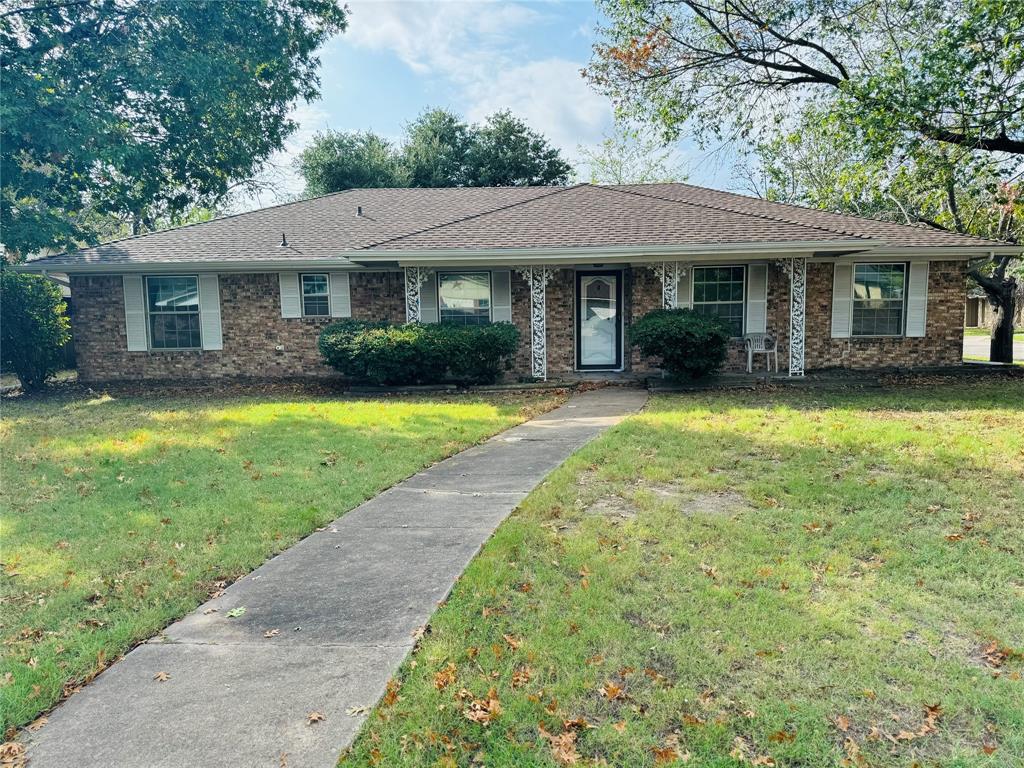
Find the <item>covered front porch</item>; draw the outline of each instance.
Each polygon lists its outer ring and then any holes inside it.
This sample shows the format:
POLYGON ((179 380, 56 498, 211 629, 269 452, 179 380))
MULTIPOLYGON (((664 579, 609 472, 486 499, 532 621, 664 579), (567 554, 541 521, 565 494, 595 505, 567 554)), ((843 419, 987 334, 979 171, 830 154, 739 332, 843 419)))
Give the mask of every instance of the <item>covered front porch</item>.
MULTIPOLYGON (((655 260, 553 264, 503 264, 471 263, 403 265, 407 322, 436 322, 462 302, 479 312, 486 303, 487 320, 512 322, 520 328, 522 340, 512 375, 535 380, 597 378, 615 375, 639 378, 658 373, 657 360, 645 359, 627 343, 630 324, 655 308, 689 307, 701 313, 718 315, 735 330, 725 368, 728 372, 746 372, 747 360, 742 336, 752 333, 768 333, 777 340, 780 372, 788 377, 804 375, 807 268, 807 256, 754 259, 723 255, 715 260, 655 260), (476 295, 472 298, 451 287, 454 277, 473 284, 476 295)), ((756 358, 754 367, 764 372, 765 359, 756 358)))

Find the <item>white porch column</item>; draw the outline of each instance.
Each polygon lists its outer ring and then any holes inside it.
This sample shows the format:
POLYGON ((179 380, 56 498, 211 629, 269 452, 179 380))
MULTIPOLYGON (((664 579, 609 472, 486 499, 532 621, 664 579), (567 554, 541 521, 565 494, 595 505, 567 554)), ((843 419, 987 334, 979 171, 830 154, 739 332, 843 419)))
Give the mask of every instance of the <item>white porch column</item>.
POLYGON ((806 288, 806 258, 791 258, 784 261, 784 267, 790 278, 790 327, 789 376, 804 376, 805 352, 806 288))
POLYGON ((678 290, 680 277, 687 274, 690 264, 682 262, 671 261, 655 263, 649 266, 659 278, 662 284, 662 306, 666 309, 672 309, 678 307, 678 290))
POLYGON ((421 322, 421 287, 428 278, 429 270, 421 267, 404 267, 405 283, 405 298, 407 323, 421 322))
POLYGON ((546 285, 554 273, 554 269, 544 266, 529 266, 517 268, 513 270, 523 277, 529 287, 531 302, 531 367, 533 377, 543 380, 547 380, 546 335, 546 285))

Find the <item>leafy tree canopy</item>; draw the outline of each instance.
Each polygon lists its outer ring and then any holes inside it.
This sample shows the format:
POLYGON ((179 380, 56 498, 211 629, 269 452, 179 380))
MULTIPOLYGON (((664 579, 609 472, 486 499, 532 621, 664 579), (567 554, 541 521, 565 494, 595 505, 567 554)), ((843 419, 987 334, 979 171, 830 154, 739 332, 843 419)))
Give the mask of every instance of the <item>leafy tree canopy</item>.
POLYGON ((287 115, 297 99, 313 100, 319 92, 317 47, 346 25, 346 13, 337 0, 65 0, 24 0, 0 10, 0 51, 3 61, 3 87, 0 91, 0 171, 4 180, 0 203, 5 245, 17 258, 46 248, 59 249, 96 241, 113 216, 137 229, 154 227, 160 218, 171 220, 195 207, 213 207, 235 187, 251 178, 296 126, 287 115))
POLYGON ((577 149, 592 184, 624 184, 661 183, 683 181, 687 178, 685 171, 674 159, 672 149, 650 131, 643 128, 619 122, 613 131, 606 135, 597 149, 581 146, 577 149))
POLYGON ((360 187, 393 186, 431 187, 482 186, 531 186, 564 184, 569 180, 572 169, 542 135, 508 112, 494 113, 481 124, 468 124, 456 115, 444 109, 430 109, 407 126, 402 144, 396 147, 383 138, 369 132, 327 132, 318 134, 296 161, 296 167, 305 182, 307 194, 314 195, 360 187))

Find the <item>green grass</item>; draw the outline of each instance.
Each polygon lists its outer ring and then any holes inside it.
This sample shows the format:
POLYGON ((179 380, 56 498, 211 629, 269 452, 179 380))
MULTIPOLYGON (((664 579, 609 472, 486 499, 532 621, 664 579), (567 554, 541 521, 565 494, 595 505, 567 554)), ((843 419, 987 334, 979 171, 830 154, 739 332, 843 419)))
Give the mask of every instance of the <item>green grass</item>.
POLYGON ((431 621, 429 630, 341 765, 549 766, 576 756, 583 765, 648 766, 663 761, 706 766, 1021 766, 1024 759, 1024 383, 825 394, 811 391, 664 396, 575 455, 534 492, 499 529, 431 621))
MULTIPOLYGON (((989 328, 964 328, 964 336, 981 337, 989 338, 991 334, 989 328)), ((1015 331, 1014 336, 1014 341, 1024 342, 1024 331, 1015 331)))
POLYGON ((0 642, 0 711, 4 731, 28 721, 139 642, 147 638, 271 556, 374 494, 422 468, 554 404, 555 396, 528 396, 352 400, 309 397, 94 398, 13 399, 3 403, 0 509, 0 642))

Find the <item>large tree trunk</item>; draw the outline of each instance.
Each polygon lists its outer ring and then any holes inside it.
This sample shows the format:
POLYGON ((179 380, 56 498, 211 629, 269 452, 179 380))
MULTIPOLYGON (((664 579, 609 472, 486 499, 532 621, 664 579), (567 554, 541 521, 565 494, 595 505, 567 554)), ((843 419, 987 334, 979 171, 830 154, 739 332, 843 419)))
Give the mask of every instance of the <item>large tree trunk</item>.
POLYGON ((991 293, 988 298, 995 308, 995 315, 990 338, 990 361, 1010 364, 1014 363, 1013 339, 1016 296, 1016 287, 1012 279, 1005 284, 1005 290, 1000 292, 1000 296, 994 301, 991 293))

